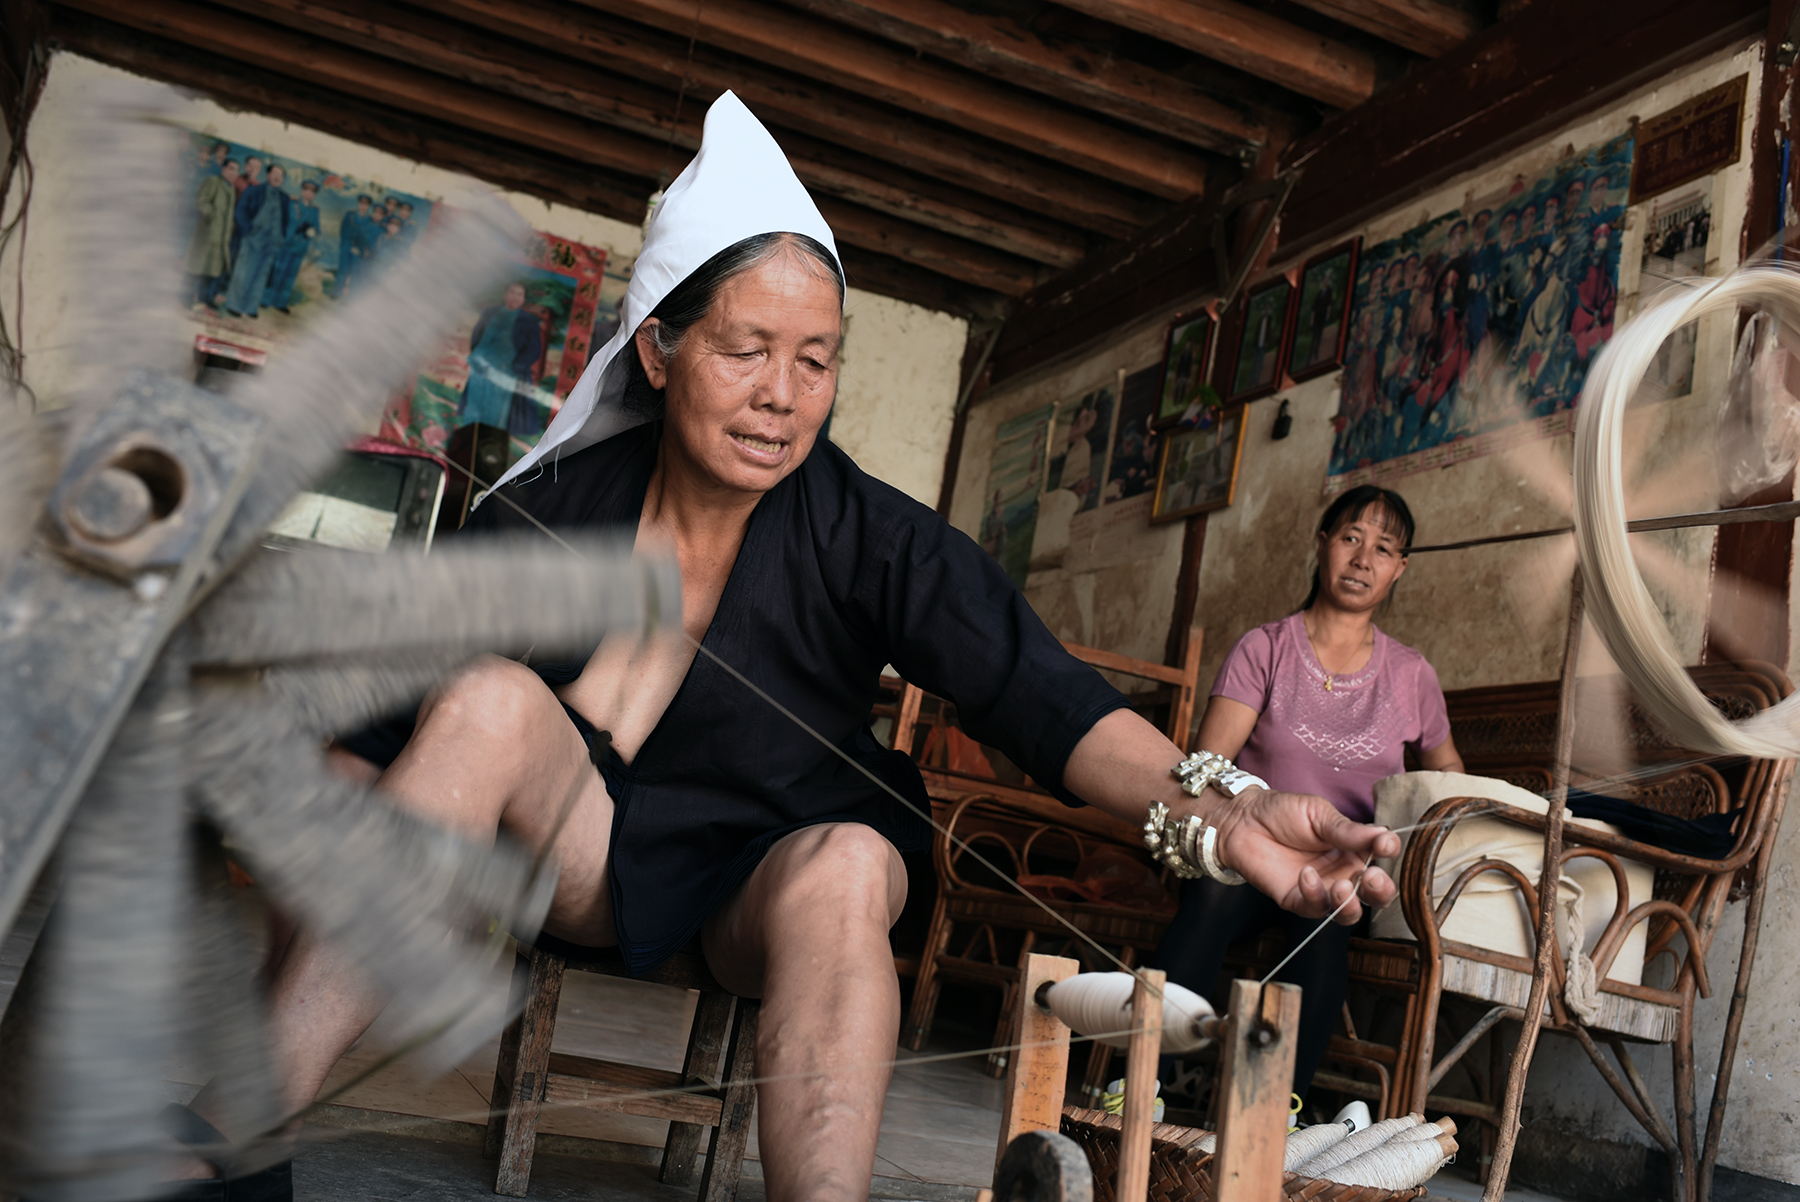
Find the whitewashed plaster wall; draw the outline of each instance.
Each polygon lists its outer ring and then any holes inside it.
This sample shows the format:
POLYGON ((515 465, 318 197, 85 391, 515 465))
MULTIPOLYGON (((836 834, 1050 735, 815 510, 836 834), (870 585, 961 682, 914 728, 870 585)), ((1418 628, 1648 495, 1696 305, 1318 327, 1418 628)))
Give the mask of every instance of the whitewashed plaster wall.
MULTIPOLYGON (((935 508, 947 450, 966 326, 957 318, 852 288, 847 299, 847 338, 832 436, 870 472, 935 508)), ((26 381, 43 406, 55 406, 75 379, 74 345, 65 335, 70 316, 83 299, 82 282, 68 267, 80 230, 74 227, 71 164, 85 151, 72 132, 83 96, 106 81, 131 77, 115 68, 70 53, 56 54, 28 138, 37 175, 22 263, 23 305, 14 305, 14 284, 21 281, 17 239, 0 265, 9 315, 22 314, 26 381)), ((382 186, 439 199, 470 187, 467 177, 268 116, 231 111, 203 98, 183 98, 176 116, 192 130, 271 150, 382 186)), ((640 227, 514 192, 499 193, 531 227, 608 250, 606 298, 621 298, 643 236, 640 227)), ((189 340, 175 332, 170 343, 175 363, 183 360, 189 340)), ((129 203, 129 185, 121 189, 121 202, 129 203)))
MULTIPOLYGON (((1338 377, 1327 375, 1250 405, 1235 504, 1208 516, 1195 619, 1207 629, 1201 681, 1208 682, 1234 641, 1251 627, 1291 613, 1304 598, 1338 405, 1338 377), (1289 400, 1293 433, 1279 443, 1269 437, 1276 406, 1289 400)), ((1416 556, 1379 625, 1426 653, 1448 689, 1555 678, 1560 668, 1574 554, 1567 537, 1416 556)), ((1800 1026, 1792 1001, 1800 992, 1800 837, 1791 821, 1781 838, 1720 1163, 1759 1175, 1800 1182, 1800 1026)), ((1161 658, 1181 551, 1180 525, 1116 533, 1104 565, 1069 558, 1059 572, 1032 574, 1026 594, 1057 635, 1135 655, 1161 658)), ((1414 509, 1421 545, 1565 525, 1569 520, 1570 436, 1388 482, 1414 509)), ((1712 431, 1733 348, 1730 321, 1702 325, 1692 396, 1645 405, 1629 419, 1635 516, 1703 509, 1717 502, 1712 431)), ((1633 118, 1649 117, 1746 72, 1751 96, 1760 84, 1760 49, 1750 43, 1708 59, 1359 230, 1370 246, 1523 177, 1533 179, 1566 155, 1625 132, 1633 118)), ((951 521, 971 534, 978 531, 995 429, 1007 419, 1053 401, 1067 401, 1160 358, 1168 312, 1121 334, 1108 350, 1006 382, 969 415, 951 521)), ((1609 1141, 1651 1144, 1572 1043, 1552 1038, 1536 1059, 1527 1100, 1529 1120, 1609 1141)), ((1639 557, 1688 663, 1700 655, 1713 536, 1708 529, 1641 537, 1639 557)), ((1701 1003, 1696 1040, 1700 1113, 1705 1114, 1741 932, 1742 905, 1728 912, 1709 962, 1716 1000, 1701 1003)), ((1736 266, 1748 188, 1749 128, 1741 162, 1715 175, 1708 275, 1736 266)), ((1621 322, 1635 303, 1647 205, 1627 215, 1619 284, 1621 322)), ((1673 1094, 1667 1049, 1640 1056, 1664 1105, 1673 1094)), ((1590 627, 1580 669, 1585 676, 1612 670, 1590 627)))

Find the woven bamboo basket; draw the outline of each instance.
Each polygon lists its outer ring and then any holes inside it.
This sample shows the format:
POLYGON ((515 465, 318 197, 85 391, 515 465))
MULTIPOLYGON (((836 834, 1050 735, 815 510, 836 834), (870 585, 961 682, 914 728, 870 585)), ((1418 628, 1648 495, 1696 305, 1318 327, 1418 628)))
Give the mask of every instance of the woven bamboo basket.
MULTIPOLYGON (((1152 1127, 1149 1202, 1212 1202, 1211 1173, 1212 1154, 1199 1152, 1196 1146, 1206 1132, 1170 1124, 1156 1124, 1152 1127)), ((1061 1132, 1075 1141, 1084 1150, 1094 1174, 1093 1202, 1116 1202, 1113 1191, 1118 1168, 1119 1138, 1124 1119, 1100 1110, 1065 1107, 1060 1124, 1061 1132)), ((1336 1183, 1287 1173, 1284 1178, 1284 1197, 1292 1202, 1403 1202, 1426 1195, 1425 1186, 1398 1191, 1336 1183)))

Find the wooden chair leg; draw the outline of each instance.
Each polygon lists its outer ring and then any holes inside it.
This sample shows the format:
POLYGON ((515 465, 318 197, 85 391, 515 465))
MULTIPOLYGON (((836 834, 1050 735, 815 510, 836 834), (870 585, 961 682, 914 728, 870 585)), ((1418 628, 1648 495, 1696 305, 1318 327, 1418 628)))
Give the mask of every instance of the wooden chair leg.
POLYGON ((501 1155, 506 1121, 509 1114, 523 1024, 523 1014, 528 998, 531 957, 530 948, 520 948, 516 957, 510 985, 510 1008, 515 1014, 503 1032, 498 1051, 495 1075, 490 1095, 490 1116, 485 1132, 483 1152, 486 1159, 496 1159, 501 1155))
POLYGON ((945 901, 940 891, 921 956, 919 970, 903 1031, 902 1044, 911 1051, 922 1051, 932 1025, 940 987, 937 956, 947 949, 951 932, 945 901))
POLYGON ((495 1188, 497 1194, 521 1198, 526 1196, 541 1109, 547 1086, 547 1069, 565 963, 562 957, 540 950, 532 950, 527 978, 527 1000, 519 1020, 520 1034, 512 1070, 513 1081, 507 1092, 495 1188))
POLYGON ((1691 979, 1685 993, 1677 1034, 1672 1046, 1678 1155, 1672 1158, 1679 1174, 1671 1195, 1679 1202, 1693 1202, 1697 1198, 1700 1184, 1699 1163, 1696 1141, 1695 1086, 1695 1064, 1693 1052, 1694 990, 1691 979))
MULTIPOLYGON (((689 1085, 701 1084, 716 1078, 726 1046, 732 1009, 732 996, 726 993, 700 992, 683 1066, 683 1083, 689 1085)), ((692 1180, 699 1157, 701 1138, 707 1129, 702 1125, 671 1121, 659 1179, 671 1185, 688 1185, 692 1180)))
POLYGON ((699 1192, 699 1202, 734 1202, 737 1190, 755 1103, 754 1068, 754 1051, 760 1005, 755 999, 738 998, 736 1004, 725 1068, 726 1083, 720 1125, 714 1128, 699 1192))

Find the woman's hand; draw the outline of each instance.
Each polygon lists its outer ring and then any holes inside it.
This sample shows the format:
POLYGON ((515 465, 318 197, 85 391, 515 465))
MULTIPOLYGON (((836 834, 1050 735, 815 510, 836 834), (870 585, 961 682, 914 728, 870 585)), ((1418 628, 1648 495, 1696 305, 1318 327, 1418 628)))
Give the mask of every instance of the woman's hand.
POLYGON ((1399 853, 1401 840, 1384 828, 1352 822, 1321 797, 1250 788, 1218 805, 1207 817, 1218 830, 1220 857, 1225 866, 1241 873, 1249 882, 1287 910, 1308 917, 1322 918, 1342 904, 1335 921, 1348 926, 1360 920, 1364 902, 1378 908, 1393 900, 1397 890, 1391 878, 1378 867, 1364 867, 1372 857, 1391 856, 1399 853))

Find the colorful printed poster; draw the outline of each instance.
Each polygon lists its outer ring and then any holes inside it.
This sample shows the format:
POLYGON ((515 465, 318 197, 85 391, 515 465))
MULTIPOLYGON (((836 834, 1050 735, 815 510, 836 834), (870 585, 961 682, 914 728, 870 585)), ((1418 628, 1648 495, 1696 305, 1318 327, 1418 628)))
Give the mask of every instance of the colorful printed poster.
POLYGON ((192 221, 179 232, 185 239, 186 296, 199 339, 209 352, 259 363, 268 351, 293 340, 306 326, 358 291, 385 266, 408 257, 431 222, 435 207, 430 199, 310 165, 272 151, 193 133, 185 165, 193 200, 192 221))
POLYGON ((1049 466, 1046 491, 1069 491, 1078 499, 1072 513, 1085 512, 1097 508, 1112 430, 1115 388, 1107 387, 1089 392, 1073 405, 1058 423, 1049 466))
POLYGON ((1056 407, 1052 405, 1020 415, 997 427, 988 480, 989 504, 981 523, 979 541, 1021 589, 1025 585, 1036 528, 1040 493, 1044 478, 1046 443, 1056 407))
POLYGON ((1364 251, 1358 273, 1327 492, 1491 452, 1528 430, 1497 432, 1524 424, 1533 436, 1547 436, 1578 398, 1589 366, 1612 332, 1616 307, 1621 223, 1634 143, 1628 133, 1568 158, 1534 181, 1519 176, 1510 187, 1364 251), (1465 387, 1479 358, 1496 364, 1486 388, 1465 387))
POLYGON ((604 318, 597 318, 606 257, 603 250, 542 233, 535 235, 522 262, 459 319, 432 362, 419 371, 410 397, 397 397, 383 417, 381 437, 441 454, 458 426, 477 423, 504 428, 511 432, 514 459, 535 444, 579 378, 604 318))

